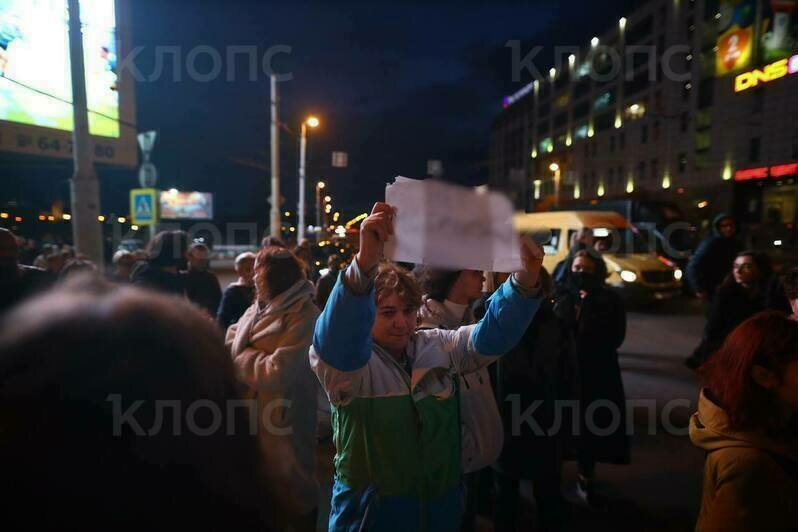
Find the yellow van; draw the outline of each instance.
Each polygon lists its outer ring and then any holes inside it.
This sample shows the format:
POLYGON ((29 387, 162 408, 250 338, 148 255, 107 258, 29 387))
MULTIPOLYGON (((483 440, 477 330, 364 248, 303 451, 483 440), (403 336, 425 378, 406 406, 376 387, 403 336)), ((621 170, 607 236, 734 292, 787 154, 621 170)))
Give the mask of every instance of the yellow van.
POLYGON ((591 211, 555 211, 536 213, 517 213, 514 218, 515 227, 522 234, 548 229, 552 230, 552 239, 545 248, 544 266, 552 273, 556 265, 567 257, 573 235, 583 228, 591 228, 597 245, 601 247, 608 272, 607 284, 624 295, 634 299, 653 300, 671 299, 681 293, 683 271, 659 259, 654 242, 649 242, 621 215, 615 212, 591 211))

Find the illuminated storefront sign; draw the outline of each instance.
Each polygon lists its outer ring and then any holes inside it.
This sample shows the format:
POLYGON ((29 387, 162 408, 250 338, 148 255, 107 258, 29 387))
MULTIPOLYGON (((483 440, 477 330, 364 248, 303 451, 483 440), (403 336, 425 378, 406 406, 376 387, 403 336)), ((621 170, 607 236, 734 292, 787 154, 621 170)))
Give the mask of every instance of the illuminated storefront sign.
POLYGON ((736 171, 734 175, 734 180, 738 182, 765 179, 771 178, 776 179, 788 176, 793 176, 798 175, 798 163, 790 163, 788 164, 776 165, 768 167, 763 167, 744 169, 736 171))
POLYGON ((770 82, 779 79, 788 75, 798 73, 798 53, 787 59, 783 59, 767 65, 761 69, 754 70, 740 74, 735 79, 734 91, 738 93, 756 87, 762 83, 770 82))

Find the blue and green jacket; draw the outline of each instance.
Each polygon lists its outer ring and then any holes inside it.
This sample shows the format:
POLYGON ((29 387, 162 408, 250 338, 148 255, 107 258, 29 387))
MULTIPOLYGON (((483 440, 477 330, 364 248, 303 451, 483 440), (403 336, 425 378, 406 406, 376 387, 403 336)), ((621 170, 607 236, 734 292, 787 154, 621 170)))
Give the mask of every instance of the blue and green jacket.
POLYGON ((371 333, 376 311, 373 279, 362 275, 354 261, 349 269, 341 274, 317 323, 310 353, 311 364, 330 399, 336 456, 334 460, 335 474, 329 521, 329 531, 377 530, 382 531, 453 531, 459 528, 462 507, 459 409, 455 384, 459 374, 474 371, 491 363, 518 343, 540 304, 540 298, 524 296, 511 278, 492 295, 485 317, 479 323, 454 330, 419 330, 412 336, 406 353, 412 368, 410 375, 387 353, 373 343, 371 333))

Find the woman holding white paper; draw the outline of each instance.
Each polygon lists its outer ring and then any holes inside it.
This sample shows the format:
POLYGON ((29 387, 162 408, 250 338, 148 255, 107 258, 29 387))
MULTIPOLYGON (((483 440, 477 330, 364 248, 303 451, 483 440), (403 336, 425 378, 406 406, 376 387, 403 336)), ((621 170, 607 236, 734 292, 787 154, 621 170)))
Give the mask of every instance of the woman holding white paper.
POLYGON ((522 251, 524 270, 515 273, 494 295, 484 318, 478 324, 450 330, 415 330, 417 311, 422 301, 419 286, 409 273, 389 263, 380 264, 385 243, 393 233, 394 208, 379 202, 361 226, 360 249, 355 259, 337 283, 317 323, 310 355, 311 363, 332 403, 336 471, 328 530, 418 530, 455 531, 459 527, 462 510, 460 428, 457 387, 458 375, 490 364, 517 344, 540 304, 537 280, 544 253, 536 243, 524 243, 522 251))

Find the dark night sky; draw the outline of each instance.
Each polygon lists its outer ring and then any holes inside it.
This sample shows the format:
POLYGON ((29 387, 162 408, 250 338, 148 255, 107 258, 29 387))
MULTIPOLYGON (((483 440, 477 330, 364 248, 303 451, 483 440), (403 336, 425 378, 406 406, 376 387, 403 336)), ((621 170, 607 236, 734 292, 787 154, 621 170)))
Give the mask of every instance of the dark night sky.
MULTIPOLYGON (((575 2, 298 2, 133 0, 132 19, 119 30, 132 32, 134 44, 145 48, 135 65, 146 75, 153 71, 155 46, 181 46, 184 58, 193 46, 208 45, 223 53, 228 45, 257 45, 261 50, 279 44, 292 46, 291 54, 279 56, 277 70, 293 74, 293 80, 280 84, 282 119, 295 130, 302 116, 312 111, 322 117, 322 128, 312 132, 308 181, 322 177, 329 182, 335 205, 348 215, 361 211, 383 196, 384 184, 398 174, 421 178, 426 172, 426 159, 443 159, 446 178, 472 185, 486 181, 490 123, 500 111, 501 98, 524 84, 512 82, 511 50, 503 45, 508 39, 522 39, 524 53, 537 44, 586 45, 590 36, 612 26, 635 1, 575 2), (347 170, 330 169, 330 151, 348 151, 350 166, 347 170)), ((160 171, 159 187, 216 192, 217 217, 241 219, 266 218, 267 173, 231 162, 236 157, 268 162, 268 78, 261 73, 257 82, 249 81, 242 61, 234 83, 222 78, 205 84, 188 80, 173 82, 170 76, 136 85, 139 130, 158 129, 160 134, 153 158, 160 171)), ((22 167, 1 159, 0 204, 15 196, 45 206, 58 195, 66 199, 69 168, 66 164, 35 164, 22 167)), ((127 190, 137 184, 134 171, 102 170, 104 211, 125 211, 127 190)), ((282 181, 288 209, 295 210, 297 143, 288 133, 282 135, 282 181)), ((546 72, 554 55, 541 53, 538 65, 546 72)))

